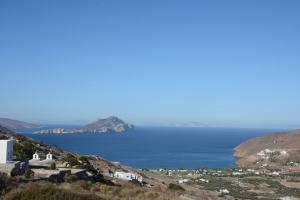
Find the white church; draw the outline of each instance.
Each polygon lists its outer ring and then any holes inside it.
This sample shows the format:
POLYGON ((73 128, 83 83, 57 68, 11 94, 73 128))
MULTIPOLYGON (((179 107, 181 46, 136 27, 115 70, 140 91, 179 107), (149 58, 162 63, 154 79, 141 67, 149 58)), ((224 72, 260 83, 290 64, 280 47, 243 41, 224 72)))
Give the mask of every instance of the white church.
POLYGON ((51 167, 52 164, 55 163, 55 159, 54 161, 52 154, 50 152, 46 155, 46 159, 42 160, 40 158, 39 154, 36 152, 33 156, 31 160, 29 160, 29 165, 30 167, 43 168, 47 168, 51 167))

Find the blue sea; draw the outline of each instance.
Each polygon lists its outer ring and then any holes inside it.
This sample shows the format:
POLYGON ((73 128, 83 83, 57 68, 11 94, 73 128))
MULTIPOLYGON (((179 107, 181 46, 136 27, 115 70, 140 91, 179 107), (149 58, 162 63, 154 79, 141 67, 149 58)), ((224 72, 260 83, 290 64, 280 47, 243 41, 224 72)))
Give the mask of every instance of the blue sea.
POLYGON ((151 169, 158 168, 168 168, 172 169, 183 168, 191 169, 208 167, 209 168, 224 168, 235 167, 234 148, 242 142, 248 139, 266 134, 277 130, 257 129, 218 128, 186 128, 136 127, 135 130, 123 133, 97 134, 76 134, 54 135, 40 135, 32 134, 33 130, 18 130, 23 134, 36 140, 52 145, 58 146, 68 151, 75 152, 87 155, 98 155, 111 161, 119 162, 124 165, 131 166, 135 168, 147 168, 151 169))

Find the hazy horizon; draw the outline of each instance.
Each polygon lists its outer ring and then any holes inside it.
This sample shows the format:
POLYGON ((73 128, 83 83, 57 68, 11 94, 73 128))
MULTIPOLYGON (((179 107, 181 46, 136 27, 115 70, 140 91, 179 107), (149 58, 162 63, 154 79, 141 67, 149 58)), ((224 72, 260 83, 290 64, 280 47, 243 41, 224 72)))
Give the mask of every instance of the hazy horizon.
POLYGON ((197 122, 209 126, 270 128, 300 128, 299 88, 300 84, 300 22, 299 1, 293 0, 286 2, 278 0, 255 1, 183 1, 179 0, 171 1, 71 1, 19 1, 0 1, 0 68, 1 72, 0 85, 0 116, 29 122, 47 124, 81 124, 114 115, 130 123, 147 126, 197 122))

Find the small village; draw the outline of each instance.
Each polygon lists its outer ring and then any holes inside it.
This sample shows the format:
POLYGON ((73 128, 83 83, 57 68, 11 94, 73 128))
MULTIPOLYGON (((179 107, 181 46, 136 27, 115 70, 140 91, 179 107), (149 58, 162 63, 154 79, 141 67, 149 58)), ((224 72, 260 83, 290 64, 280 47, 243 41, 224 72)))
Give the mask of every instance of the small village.
POLYGON ((142 171, 148 171, 148 173, 155 173, 160 175, 166 177, 164 181, 175 181, 180 185, 184 187, 194 187, 207 190, 214 192, 218 192, 220 196, 227 196, 225 195, 231 196, 238 199, 277 199, 279 195, 283 199, 295 199, 291 197, 296 197, 300 198, 300 168, 294 164, 282 170, 278 169, 277 170, 270 168, 266 165, 263 165, 257 168, 252 168, 206 169, 207 168, 190 170, 182 169, 164 169, 150 170, 142 169, 142 171))

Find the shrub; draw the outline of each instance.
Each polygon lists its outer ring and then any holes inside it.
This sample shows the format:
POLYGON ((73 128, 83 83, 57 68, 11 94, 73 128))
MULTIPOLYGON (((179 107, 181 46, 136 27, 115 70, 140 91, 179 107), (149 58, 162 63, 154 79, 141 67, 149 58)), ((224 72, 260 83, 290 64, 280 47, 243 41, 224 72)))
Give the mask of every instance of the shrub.
POLYGON ((32 155, 35 153, 36 149, 34 145, 28 141, 22 141, 19 143, 14 144, 14 155, 15 155, 17 160, 27 160, 31 159, 32 155))
POLYGON ((1 194, 7 187, 9 183, 9 179, 7 175, 3 173, 0 172, 0 197, 1 195, 1 194))
POLYGON ((67 154, 63 159, 63 161, 67 162, 71 167, 78 165, 80 165, 80 163, 77 159, 76 157, 71 154, 67 154))
POLYGON ((69 183, 74 182, 78 180, 78 177, 75 175, 73 175, 69 174, 71 175, 67 175, 64 177, 64 181, 69 182, 69 183))
POLYGON ((169 189, 173 191, 185 191, 185 190, 182 186, 175 184, 171 183, 168 185, 168 189, 169 189))
POLYGON ((90 163, 88 158, 84 156, 82 156, 78 159, 81 161, 81 167, 82 167, 93 174, 94 175, 93 178, 94 176, 94 181, 99 182, 100 182, 109 184, 111 184, 106 181, 105 180, 99 169, 95 169, 95 167, 90 163))
POLYGON ((10 174, 11 174, 12 177, 14 177, 18 175, 17 172, 16 168, 13 168, 10 174))
POLYGON ((52 163, 50 167, 51 170, 55 170, 56 168, 56 164, 54 163, 52 163))
POLYGON ((28 169, 27 168, 24 174, 24 177, 28 179, 35 177, 34 176, 34 172, 32 170, 28 169))
POLYGON ((139 186, 142 186, 142 182, 141 184, 138 180, 134 179, 130 181, 132 183, 139 186))

